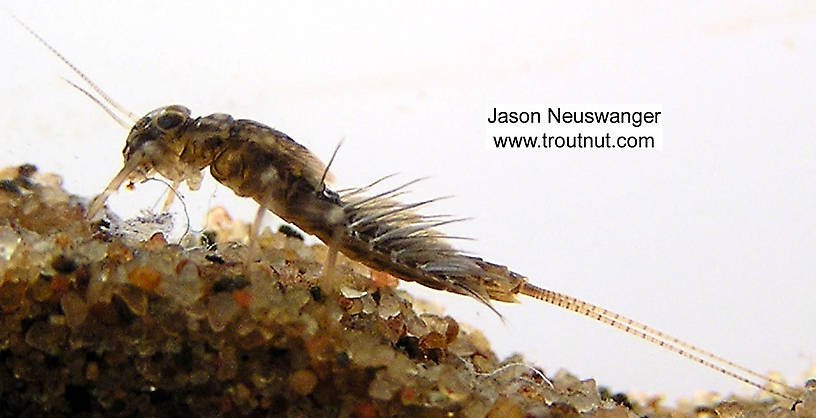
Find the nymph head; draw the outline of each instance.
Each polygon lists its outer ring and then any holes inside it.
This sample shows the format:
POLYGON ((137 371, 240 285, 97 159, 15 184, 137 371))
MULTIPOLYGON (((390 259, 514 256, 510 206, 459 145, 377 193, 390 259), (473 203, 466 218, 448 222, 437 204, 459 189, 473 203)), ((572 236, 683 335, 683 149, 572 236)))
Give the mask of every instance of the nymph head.
POLYGON ((143 152, 147 155, 154 155, 158 153, 172 152, 181 146, 180 138, 186 128, 192 120, 190 109, 176 104, 158 108, 150 112, 136 122, 128 135, 123 153, 126 162, 134 157, 137 152, 143 152))
POLYGON ((128 135, 123 153, 124 159, 124 166, 110 182, 105 190, 92 201, 87 216, 92 217, 103 205, 108 196, 115 191, 125 182, 139 182, 157 173, 175 183, 185 181, 193 189, 197 189, 202 177, 200 168, 185 164, 180 157, 185 145, 184 134, 187 127, 194 123, 190 110, 180 105, 171 105, 153 110, 136 122, 128 135))

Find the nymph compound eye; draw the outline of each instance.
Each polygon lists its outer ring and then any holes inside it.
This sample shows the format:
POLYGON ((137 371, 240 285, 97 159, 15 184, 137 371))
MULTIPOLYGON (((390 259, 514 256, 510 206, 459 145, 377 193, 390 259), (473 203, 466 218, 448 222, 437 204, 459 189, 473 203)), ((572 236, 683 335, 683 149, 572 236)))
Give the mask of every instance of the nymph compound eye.
POLYGON ((180 115, 171 113, 167 113, 169 114, 164 114, 160 116, 157 120, 157 124, 160 128, 164 130, 168 130, 172 129, 176 127, 182 123, 183 119, 180 115))
POLYGON ((175 129, 182 125, 190 116, 190 111, 185 107, 177 105, 171 105, 154 111, 152 115, 158 128, 163 131, 170 131, 175 129))

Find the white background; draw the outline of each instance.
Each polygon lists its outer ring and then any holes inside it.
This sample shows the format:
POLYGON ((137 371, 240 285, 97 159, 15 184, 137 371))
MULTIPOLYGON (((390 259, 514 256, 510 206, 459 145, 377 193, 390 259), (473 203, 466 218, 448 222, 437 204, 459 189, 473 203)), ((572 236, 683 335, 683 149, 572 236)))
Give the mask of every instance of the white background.
MULTIPOLYGON (((816 357, 813 327, 816 209, 816 87, 816 9, 810 2, 738 2, 739 7, 688 2, 665 5, 621 1, 588 3, 479 5, 472 2, 334 5, 295 6, 290 2, 228 6, 223 2, 111 4, 90 2, 27 2, 8 6, 124 105, 139 114, 172 103, 186 104, 197 116, 219 111, 257 120, 283 130, 326 161, 340 138, 346 141, 332 169, 340 187, 358 185, 396 171, 406 180, 428 175, 432 178, 415 186, 412 199, 451 194, 457 198, 440 203, 434 211, 476 218, 447 230, 479 239, 463 247, 529 276, 533 283, 579 297, 655 326, 760 371, 777 370, 798 384, 816 357), (663 151, 598 151, 488 150, 484 146, 487 112, 496 103, 654 103, 664 106, 663 151)), ((87 197, 99 192, 120 166, 125 131, 59 77, 77 78, 9 18, 0 18, 0 133, 2 166, 30 162, 63 175, 67 190, 87 197)), ((722 392, 742 390, 741 384, 592 321, 527 299, 520 305, 498 304, 507 324, 471 299, 408 288, 445 306, 453 316, 481 327, 502 356, 518 350, 551 374, 562 367, 615 389, 666 393, 673 398, 705 388, 722 392)), ((186 193, 194 220, 202 219, 208 205, 220 204, 249 221, 255 205, 210 181, 197 193, 186 193)), ((110 205, 123 214, 151 206, 163 189, 146 185, 114 195, 110 205)))

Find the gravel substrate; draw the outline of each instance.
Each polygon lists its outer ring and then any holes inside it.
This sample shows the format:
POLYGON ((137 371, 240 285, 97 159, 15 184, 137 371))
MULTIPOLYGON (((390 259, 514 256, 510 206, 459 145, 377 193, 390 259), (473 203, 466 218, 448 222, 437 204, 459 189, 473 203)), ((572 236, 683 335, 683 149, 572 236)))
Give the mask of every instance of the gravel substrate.
POLYGON ((108 220, 89 223, 84 218, 84 201, 63 191, 58 176, 38 173, 31 165, 0 170, 0 416, 196 416, 235 415, 318 417, 322 416, 607 417, 674 416, 721 417, 757 416, 792 417, 816 416, 816 387, 803 391, 804 401, 796 404, 761 394, 755 399, 730 399, 707 405, 682 405, 679 410, 662 406, 658 399, 643 403, 598 389, 594 380, 579 380, 564 372, 548 378, 519 356, 499 360, 479 331, 466 331, 453 318, 418 312, 407 294, 393 288, 395 281, 342 257, 332 278, 324 277, 325 246, 307 246, 294 232, 261 234, 256 260, 246 264, 246 245, 227 241, 241 235, 223 212, 204 234, 186 236, 182 244, 169 243, 161 233, 132 231, 122 225, 138 224, 108 220))

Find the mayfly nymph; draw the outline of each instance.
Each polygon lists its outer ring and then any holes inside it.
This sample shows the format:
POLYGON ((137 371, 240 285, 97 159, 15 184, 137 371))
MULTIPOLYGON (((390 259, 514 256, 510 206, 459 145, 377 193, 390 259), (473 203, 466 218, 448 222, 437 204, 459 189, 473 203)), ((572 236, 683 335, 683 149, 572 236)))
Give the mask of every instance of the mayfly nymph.
MULTIPOLYGON (((124 166, 103 191, 88 205, 87 216, 93 218, 102 208, 107 198, 125 182, 136 182, 156 173, 176 184, 186 182, 191 190, 199 189, 203 170, 208 167, 213 177, 240 196, 253 198, 260 206, 252 231, 257 231, 260 215, 269 210, 288 222, 317 237, 330 247, 329 269, 333 264, 332 254, 337 251, 376 270, 429 287, 472 297, 496 311, 490 301, 517 302, 517 295, 525 295, 586 316, 640 338, 738 380, 783 398, 795 401, 797 391, 780 381, 770 378, 640 323, 570 296, 535 286, 526 277, 507 268, 461 252, 447 242, 448 236, 435 228, 459 220, 450 217, 422 215, 415 210, 436 200, 406 204, 396 200, 414 181, 380 192, 371 192, 384 178, 362 187, 334 191, 327 186, 328 168, 306 148, 284 133, 252 120, 234 118, 222 112, 194 118, 190 110, 179 104, 154 109, 132 125, 123 150, 124 166)), ((121 123, 125 125, 104 102, 130 119, 135 119, 29 27, 18 19, 19 23, 83 79, 102 99, 75 85, 121 123)))
POLYGON ((283 133, 252 120, 236 119, 220 113, 194 119, 184 106, 172 105, 154 110, 136 122, 127 138, 124 150, 124 166, 104 190, 89 206, 87 215, 92 218, 102 207, 107 197, 127 181, 136 182, 156 173, 177 184, 185 181, 193 191, 199 187, 203 169, 209 167, 212 176, 240 196, 253 198, 259 205, 321 240, 349 257, 380 271, 433 288, 471 296, 490 306, 489 300, 512 302, 519 293, 539 297, 541 291, 528 283, 525 278, 503 267, 463 254, 444 241, 445 236, 433 228, 455 220, 417 214, 413 210, 434 200, 404 205, 392 199, 411 183, 371 196, 365 194, 374 184, 337 193, 326 186, 327 169, 310 151, 283 133))

